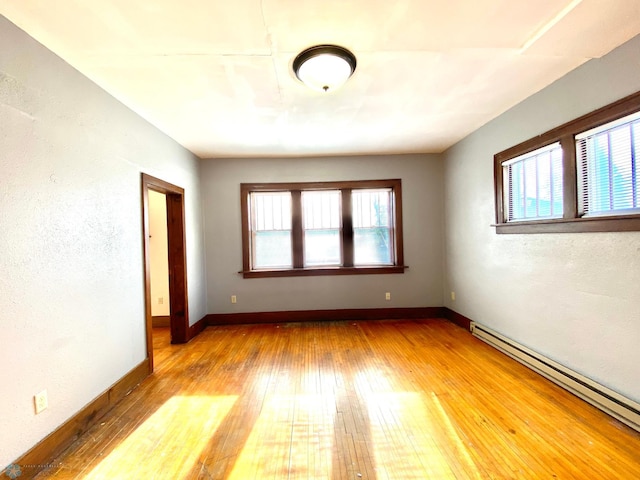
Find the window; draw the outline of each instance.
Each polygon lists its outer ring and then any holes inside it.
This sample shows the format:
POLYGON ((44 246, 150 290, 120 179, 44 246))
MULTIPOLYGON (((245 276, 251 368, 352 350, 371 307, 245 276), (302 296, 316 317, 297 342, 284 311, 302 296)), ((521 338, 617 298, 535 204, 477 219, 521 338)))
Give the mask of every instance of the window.
POLYGON ((289 192, 256 192, 251 198, 251 209, 254 213, 251 218, 252 246, 252 263, 258 268, 287 268, 292 266, 291 245, 291 196, 289 192))
POLYGON ((640 92, 639 92, 495 155, 494 164, 497 233, 538 233, 604 231, 640 231, 640 180, 638 174, 638 155, 640 151, 640 92))
POLYGON ((341 192, 336 190, 301 191, 303 210, 303 244, 304 248, 303 261, 304 267, 332 265, 337 266, 342 264, 341 246, 340 242, 341 234, 341 192))
POLYGON ((245 278, 280 276, 378 273, 403 273, 405 267, 403 261, 401 203, 401 180, 375 180, 370 181, 299 183, 241 184, 241 193, 243 236, 243 274, 245 278))
POLYGON ((506 195, 505 202, 508 206, 506 221, 514 221, 562 217, 563 212, 562 181, 563 177, 562 166, 562 151, 559 141, 526 154, 517 157, 502 164, 506 195))
POLYGON ((352 190, 353 233, 354 249, 354 265, 393 265, 392 247, 393 237, 393 226, 391 222, 393 215, 391 210, 394 191, 390 188, 373 190, 352 190))
POLYGON ((578 167, 580 171, 580 209, 584 216, 604 215, 621 212, 640 213, 640 198, 639 193, 640 181, 638 164, 640 152, 640 112, 580 134, 576 136, 576 147, 578 154, 578 167))

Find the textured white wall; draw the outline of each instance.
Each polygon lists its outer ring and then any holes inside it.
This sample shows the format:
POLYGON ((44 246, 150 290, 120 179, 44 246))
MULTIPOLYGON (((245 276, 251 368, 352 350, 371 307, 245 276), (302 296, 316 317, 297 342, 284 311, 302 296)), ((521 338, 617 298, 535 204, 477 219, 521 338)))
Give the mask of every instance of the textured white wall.
POLYGON ((143 171, 185 188, 186 208, 189 300, 192 324, 206 314, 204 262, 198 159, 139 117, 6 20, 0 16, 0 433, 0 468, 9 464, 129 371, 146 357, 143 279, 140 172, 143 171), (49 397, 49 409, 37 416, 33 412, 33 395, 46 387, 49 397))
POLYGON ((202 181, 207 262, 208 306, 211 313, 357 308, 442 306, 442 197, 442 162, 438 155, 400 155, 396 156, 381 156, 321 158, 204 160, 202 164, 202 181), (237 272, 242 269, 242 256, 240 210, 240 183, 265 182, 327 181, 402 178, 405 263, 411 267, 403 274, 272 278, 264 279, 244 279, 237 272), (238 304, 230 304, 230 295, 237 295, 238 304), (392 300, 387 302, 383 296, 387 291, 392 293, 392 300))
POLYGON ((149 228, 151 237, 149 240, 150 256, 150 280, 152 312, 152 316, 166 316, 170 315, 170 309, 168 259, 168 241, 166 201, 166 195, 150 190, 149 193, 149 228), (159 298, 163 298, 163 303, 159 303, 159 298))
POLYGON ((445 226, 446 268, 444 296, 447 306, 524 344, 635 400, 640 402, 640 383, 638 373, 640 355, 640 232, 519 235, 497 235, 491 225, 494 221, 493 176, 493 154, 634 92, 640 90, 640 36, 603 57, 589 62, 513 108, 454 146, 445 154, 445 226), (456 292, 456 301, 452 302, 449 295, 452 290, 456 292))

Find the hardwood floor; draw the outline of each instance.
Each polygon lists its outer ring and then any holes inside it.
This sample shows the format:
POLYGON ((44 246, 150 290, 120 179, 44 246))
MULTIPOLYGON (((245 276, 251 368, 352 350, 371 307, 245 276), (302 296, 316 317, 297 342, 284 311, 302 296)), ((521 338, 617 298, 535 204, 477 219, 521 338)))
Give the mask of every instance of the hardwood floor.
POLYGON ((640 435, 471 336, 468 332, 444 320, 401 321, 370 321, 209 327, 188 345, 170 345, 167 328, 154 333, 156 372, 57 460, 54 468, 36 477, 64 479, 417 479, 640 479, 640 435))

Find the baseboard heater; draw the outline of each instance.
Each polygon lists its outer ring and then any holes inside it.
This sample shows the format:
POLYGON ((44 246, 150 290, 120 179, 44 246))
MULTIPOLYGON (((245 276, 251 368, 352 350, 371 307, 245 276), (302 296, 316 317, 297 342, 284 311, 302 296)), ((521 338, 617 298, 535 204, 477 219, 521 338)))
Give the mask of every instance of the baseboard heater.
POLYGON ((471 333, 478 338, 540 374, 603 411, 626 424, 635 430, 640 431, 640 404, 639 404, 572 370, 482 325, 471 321, 471 333))

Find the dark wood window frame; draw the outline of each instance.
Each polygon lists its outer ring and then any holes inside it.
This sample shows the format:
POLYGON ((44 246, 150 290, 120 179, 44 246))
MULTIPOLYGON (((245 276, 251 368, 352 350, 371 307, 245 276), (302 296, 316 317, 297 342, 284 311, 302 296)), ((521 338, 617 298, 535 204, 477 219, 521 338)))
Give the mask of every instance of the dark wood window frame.
POLYGON ((400 179, 382 180, 319 182, 273 183, 244 183, 240 186, 241 200, 243 267, 242 273, 244 278, 333 275, 381 274, 403 273, 407 267, 404 265, 402 225, 402 195, 400 179), (251 269, 251 239, 249 205, 249 195, 254 192, 286 192, 292 192, 292 248, 293 268, 279 269, 251 269), (392 188, 392 197, 394 261, 392 265, 353 266, 353 235, 351 205, 351 191, 356 189, 392 188), (317 267, 303 267, 301 191, 340 190, 342 198, 342 229, 341 242, 343 261, 341 266, 317 267))
POLYGON ((560 126, 499 153, 494 156, 494 186, 496 213, 496 233, 501 234, 599 232, 632 231, 640 231, 640 214, 616 215, 581 217, 578 205, 578 167, 576 163, 576 147, 575 136, 581 133, 640 111, 640 91, 560 126), (505 214, 503 171, 503 163, 522 155, 556 142, 560 142, 563 152, 563 218, 507 222, 505 214))

